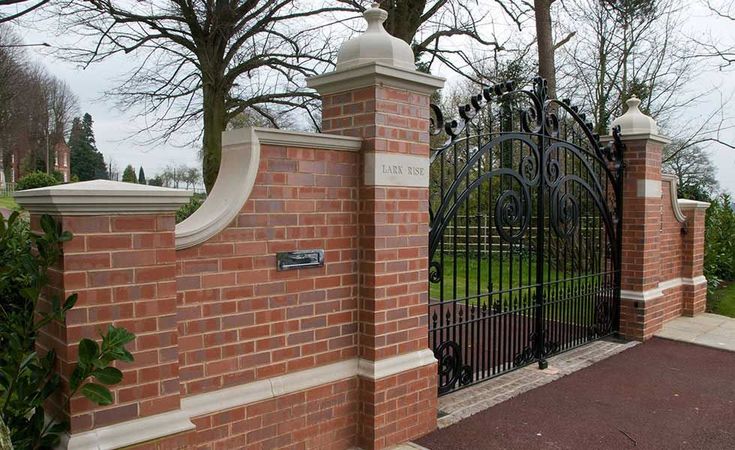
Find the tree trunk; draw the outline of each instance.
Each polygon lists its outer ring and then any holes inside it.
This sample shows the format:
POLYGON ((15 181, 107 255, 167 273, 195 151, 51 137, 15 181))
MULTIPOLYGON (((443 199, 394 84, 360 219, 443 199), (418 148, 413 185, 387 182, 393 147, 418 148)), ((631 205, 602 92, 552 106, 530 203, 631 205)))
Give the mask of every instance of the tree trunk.
POLYGON ((539 62, 539 74, 548 82, 548 92, 549 98, 556 98, 556 85, 553 36, 552 29, 552 23, 550 9, 554 0, 534 0, 536 30, 537 34, 537 42, 539 62))
POLYGON ((203 179, 206 191, 210 192, 216 180, 220 166, 221 158, 222 137, 221 135, 225 128, 226 123, 225 98, 225 91, 206 84, 203 88, 203 166, 202 171, 203 179))

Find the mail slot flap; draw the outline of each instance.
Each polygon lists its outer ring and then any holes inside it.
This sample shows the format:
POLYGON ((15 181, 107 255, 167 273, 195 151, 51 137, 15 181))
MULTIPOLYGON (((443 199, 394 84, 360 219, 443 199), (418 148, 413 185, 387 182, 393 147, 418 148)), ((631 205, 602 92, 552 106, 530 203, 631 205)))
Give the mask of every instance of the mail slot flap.
POLYGON ((312 250, 299 250, 287 252, 277 252, 277 268, 279 271, 303 268, 321 267, 324 263, 324 249, 316 249, 312 250))

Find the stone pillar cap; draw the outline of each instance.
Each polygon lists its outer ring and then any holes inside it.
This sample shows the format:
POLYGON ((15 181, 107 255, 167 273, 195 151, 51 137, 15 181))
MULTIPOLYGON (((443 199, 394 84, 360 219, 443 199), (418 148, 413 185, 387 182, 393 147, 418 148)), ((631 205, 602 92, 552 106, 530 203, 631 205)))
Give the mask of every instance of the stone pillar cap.
POLYGON ((32 189, 15 192, 14 197, 20 205, 31 213, 42 214, 81 215, 113 215, 136 214, 151 214, 177 211, 179 207, 188 202, 193 193, 185 190, 168 188, 105 180, 87 181, 32 189))
POLYGON ((345 42, 340 49, 337 60, 336 70, 343 70, 371 62, 377 62, 386 64, 390 66, 410 70, 416 70, 415 57, 409 44, 402 40, 392 36, 384 29, 383 25, 389 14, 379 7, 379 3, 372 3, 371 7, 366 10, 363 14, 368 26, 365 32, 358 36, 345 42))
POLYGON ((621 135, 641 135, 645 134, 652 135, 658 135, 659 130, 655 120, 651 117, 644 114, 640 111, 639 106, 642 101, 634 95, 625 102, 628 107, 626 112, 612 122, 611 127, 620 126, 621 130, 621 135))

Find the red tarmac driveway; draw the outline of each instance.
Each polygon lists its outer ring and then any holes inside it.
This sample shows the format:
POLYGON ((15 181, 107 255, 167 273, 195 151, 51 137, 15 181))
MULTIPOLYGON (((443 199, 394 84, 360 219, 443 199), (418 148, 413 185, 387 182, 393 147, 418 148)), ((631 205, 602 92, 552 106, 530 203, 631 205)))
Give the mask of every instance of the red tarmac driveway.
POLYGON ((656 338, 546 385, 518 396, 449 427, 434 432, 415 442, 432 450, 447 449, 694 449, 735 449, 735 353, 701 346, 656 338))

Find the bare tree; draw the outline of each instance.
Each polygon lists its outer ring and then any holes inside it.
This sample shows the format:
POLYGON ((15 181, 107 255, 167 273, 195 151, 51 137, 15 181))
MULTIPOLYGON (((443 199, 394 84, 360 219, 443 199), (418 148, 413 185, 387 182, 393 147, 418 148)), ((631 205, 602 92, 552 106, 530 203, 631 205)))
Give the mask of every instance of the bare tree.
POLYGON ((39 8, 49 3, 50 0, 0 0, 0 24, 14 20, 39 8))
POLYGON ((716 177, 716 169, 708 152, 698 145, 689 145, 685 142, 675 141, 665 147, 663 157, 664 162, 663 167, 666 172, 675 174, 677 178, 679 195, 686 198, 692 198, 698 200, 706 200, 716 193, 719 186, 716 177))
POLYGON ((211 190, 219 168, 221 153, 221 133, 231 119, 246 111, 262 116, 277 128, 279 117, 298 109, 311 110, 317 98, 317 94, 304 88, 303 77, 321 73, 332 64, 333 51, 319 14, 345 12, 348 8, 304 1, 220 0, 162 0, 120 3, 109 0, 70 0, 61 4, 57 12, 65 18, 65 23, 87 38, 88 47, 66 51, 67 55, 87 65, 121 54, 131 54, 134 68, 125 81, 113 92, 123 110, 133 110, 156 118, 152 128, 160 132, 160 139, 168 139, 189 124, 201 124, 204 184, 211 190))
MULTIPOLYGON (((377 3, 390 14, 383 26, 392 35, 403 40, 412 46, 419 68, 428 72, 434 63, 440 62, 459 74, 474 81, 478 81, 478 64, 483 60, 477 58, 478 53, 471 54, 457 45, 445 45, 448 39, 454 37, 464 37, 471 43, 480 45, 483 50, 499 51, 504 49, 504 44, 499 42, 495 37, 485 36, 477 26, 491 22, 489 11, 483 11, 481 2, 477 0, 466 1, 456 0, 383 0, 377 3)), ((510 19, 520 27, 522 22, 529 14, 530 8, 526 2, 518 0, 494 0, 494 4, 499 5, 510 19)), ((356 11, 362 11, 372 3, 370 0, 336 0, 351 7, 356 11)))
MULTIPOLYGON (((720 67, 725 68, 731 66, 735 61, 735 44, 729 43, 723 43, 720 39, 711 37, 706 40, 697 39, 696 42, 700 45, 702 49, 696 56, 699 58, 715 58, 720 61, 720 67)), ((719 0, 715 1, 709 0, 705 0, 705 5, 715 18, 724 20, 735 23, 735 1, 731 0, 719 0)))
POLYGON ((71 129, 72 119, 78 112, 79 101, 77 97, 66 82, 53 77, 48 80, 48 84, 46 89, 49 112, 49 124, 48 128, 51 136, 51 140, 56 143, 68 138, 71 129))
POLYGON ((6 178, 10 178, 10 171, 14 170, 19 177, 22 172, 43 169, 50 173, 54 165, 54 147, 66 138, 71 122, 71 118, 77 107, 77 99, 66 83, 48 74, 44 68, 30 63, 27 59, 20 39, 7 28, 0 28, 0 100, 0 156, 3 162, 6 178), (10 167, 13 160, 17 167, 10 167))
POLYGON ((555 48, 553 40, 553 29, 551 13, 551 6, 557 0, 534 0, 535 21, 537 45, 539 69, 539 75, 547 81, 549 98, 556 98, 556 77, 555 48))
POLYGON ((565 4, 566 27, 577 31, 575 38, 561 50, 560 81, 559 89, 586 110, 591 111, 599 134, 606 134, 611 118, 621 114, 626 100, 634 94, 641 99, 643 110, 656 118, 661 126, 667 127, 686 106, 692 104, 702 92, 686 94, 683 89, 697 72, 693 69, 694 61, 689 57, 692 51, 691 46, 679 33, 681 17, 679 0, 571 0, 565 4))

